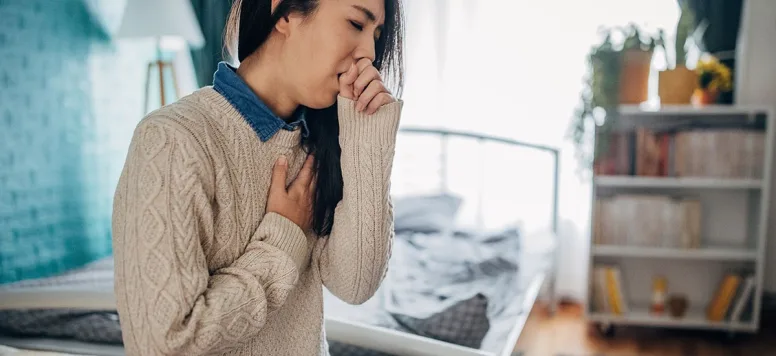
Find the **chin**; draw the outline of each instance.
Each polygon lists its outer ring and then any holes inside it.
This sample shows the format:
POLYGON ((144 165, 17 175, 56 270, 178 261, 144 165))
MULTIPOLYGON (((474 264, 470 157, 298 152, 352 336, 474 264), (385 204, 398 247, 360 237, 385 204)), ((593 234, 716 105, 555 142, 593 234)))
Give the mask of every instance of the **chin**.
POLYGON ((337 91, 333 94, 325 95, 318 95, 310 98, 304 105, 307 107, 314 109, 322 109, 327 108, 335 104, 337 99, 337 91))

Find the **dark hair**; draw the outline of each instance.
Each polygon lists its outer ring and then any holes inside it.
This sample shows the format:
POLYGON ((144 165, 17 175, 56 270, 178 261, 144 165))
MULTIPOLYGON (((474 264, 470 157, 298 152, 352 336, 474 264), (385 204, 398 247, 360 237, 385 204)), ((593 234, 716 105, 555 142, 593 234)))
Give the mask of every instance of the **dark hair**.
MULTIPOLYGON (((317 177, 312 226, 315 233, 321 236, 329 235, 332 229, 335 209, 343 196, 343 181, 340 162, 339 127, 337 112, 337 103, 325 109, 307 109, 306 116, 309 135, 301 142, 307 151, 315 156, 316 160, 315 168, 317 177)), ((282 0, 277 6, 274 12, 271 11, 271 0, 234 0, 227 25, 225 43, 232 57, 241 62, 256 51, 267 39, 278 21, 292 13, 299 13, 305 16, 310 16, 315 12, 321 0, 282 0)), ((380 71, 384 82, 392 91, 395 96, 400 97, 403 84, 403 24, 401 0, 385 0, 385 10, 386 16, 383 31, 375 46, 376 59, 373 65, 380 71)))

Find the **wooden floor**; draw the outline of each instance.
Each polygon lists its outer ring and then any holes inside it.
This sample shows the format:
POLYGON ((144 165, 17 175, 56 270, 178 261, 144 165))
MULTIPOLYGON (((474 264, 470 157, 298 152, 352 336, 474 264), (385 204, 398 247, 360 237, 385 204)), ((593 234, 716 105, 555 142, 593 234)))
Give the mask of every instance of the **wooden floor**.
POLYGON ((569 356, 745 356, 776 355, 776 325, 764 321, 764 329, 756 335, 743 334, 730 337, 727 333, 628 327, 615 328, 615 334, 610 338, 603 337, 594 327, 588 325, 584 319, 581 306, 573 304, 563 304, 555 315, 550 317, 546 308, 540 307, 531 314, 524 334, 519 341, 516 349, 524 351, 526 356, 554 356, 558 355, 569 356))
MULTIPOLYGON (((726 333, 701 332, 695 331, 642 328, 618 328, 612 338, 602 337, 595 328, 588 326, 584 319, 581 306, 573 304, 563 304, 554 316, 550 316, 546 308, 540 306, 536 308, 529 318, 526 328, 519 341, 516 350, 523 351, 525 356, 763 356, 776 355, 776 318, 765 318, 774 321, 764 323, 763 331, 755 335, 742 334, 730 339, 726 333)), ((13 352, 0 346, 0 355, 25 356, 54 356, 62 354, 43 353, 17 350, 13 352)))

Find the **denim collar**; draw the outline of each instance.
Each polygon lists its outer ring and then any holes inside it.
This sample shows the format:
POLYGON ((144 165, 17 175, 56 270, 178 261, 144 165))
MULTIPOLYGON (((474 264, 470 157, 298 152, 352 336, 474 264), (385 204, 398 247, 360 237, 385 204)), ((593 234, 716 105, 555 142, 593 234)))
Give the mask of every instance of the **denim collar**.
POLYGON ((309 135, 304 113, 305 109, 301 106, 294 114, 295 121, 288 123, 276 115, 270 109, 250 88, 237 74, 234 67, 222 61, 218 65, 213 81, 213 88, 227 99, 230 103, 245 119, 264 143, 282 129, 292 131, 301 127, 303 137, 309 135))

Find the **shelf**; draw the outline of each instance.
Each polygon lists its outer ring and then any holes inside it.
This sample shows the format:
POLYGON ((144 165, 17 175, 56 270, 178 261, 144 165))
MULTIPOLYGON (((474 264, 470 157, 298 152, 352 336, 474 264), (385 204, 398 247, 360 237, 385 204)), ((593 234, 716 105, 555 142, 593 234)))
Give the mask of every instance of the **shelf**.
MULTIPOLYGON (((773 202, 765 196, 773 186, 767 172, 775 147, 774 115, 776 108, 769 105, 714 105, 698 107, 691 105, 666 105, 650 102, 636 105, 621 105, 617 122, 610 129, 619 136, 607 140, 614 150, 596 166, 609 175, 593 174, 587 260, 587 284, 585 315, 589 321, 612 325, 679 328, 728 332, 757 332, 760 324, 764 286, 763 274, 772 251, 767 251, 768 223, 775 219, 773 202), (722 287, 727 273, 755 276, 747 319, 741 321, 708 321, 705 309, 722 287), (692 302, 685 318, 674 318, 669 315, 651 315, 649 307, 655 281, 658 276, 665 276, 671 293, 682 293, 692 302), (612 303, 599 296, 618 292, 627 302, 630 312, 620 316, 596 310, 599 304, 612 303), (756 136, 694 135, 702 131, 757 132, 756 136), (635 175, 645 170, 633 169, 645 161, 650 171, 668 173, 662 176, 635 175), (705 167, 692 167, 686 162, 694 157, 704 162, 705 167), (681 241, 696 241, 697 248, 683 248, 681 241), (742 152, 741 162, 731 161, 737 151, 742 152), (639 159, 644 141, 649 152, 639 159), (676 144, 679 132, 688 134, 676 144), (655 158, 661 161, 659 166, 651 165, 655 158), (612 267, 603 274, 600 267, 612 267), (692 148, 682 151, 682 143, 692 148), (737 174, 712 174, 729 171, 737 174)), ((594 135, 595 141, 605 136, 594 135)))
POLYGON ((712 247, 693 249, 670 248, 631 246, 609 245, 592 245, 592 253, 594 256, 617 257, 636 257, 662 259, 704 260, 725 261, 755 261, 758 256, 758 252, 754 250, 735 248, 712 247))
POLYGON ((762 189, 762 180, 756 179, 739 179, 717 178, 687 177, 680 178, 668 177, 657 177, 619 176, 613 176, 596 176, 594 182, 597 187, 626 188, 661 188, 704 189, 762 189))
POLYGON ((591 321, 624 325, 647 326, 656 326, 699 329, 716 330, 747 331, 756 331, 756 326, 750 322, 731 322, 727 321, 717 322, 710 321, 706 319, 704 308, 690 308, 685 316, 681 318, 674 318, 667 314, 663 316, 655 316, 650 314, 647 307, 638 307, 623 315, 616 315, 608 313, 591 313, 588 318, 591 321))
POLYGON ((658 106, 643 104, 641 105, 623 105, 619 107, 621 114, 628 115, 693 115, 697 116, 720 115, 732 115, 765 114, 769 112, 769 108, 758 106, 713 105, 702 107, 697 107, 690 105, 668 105, 658 106))

